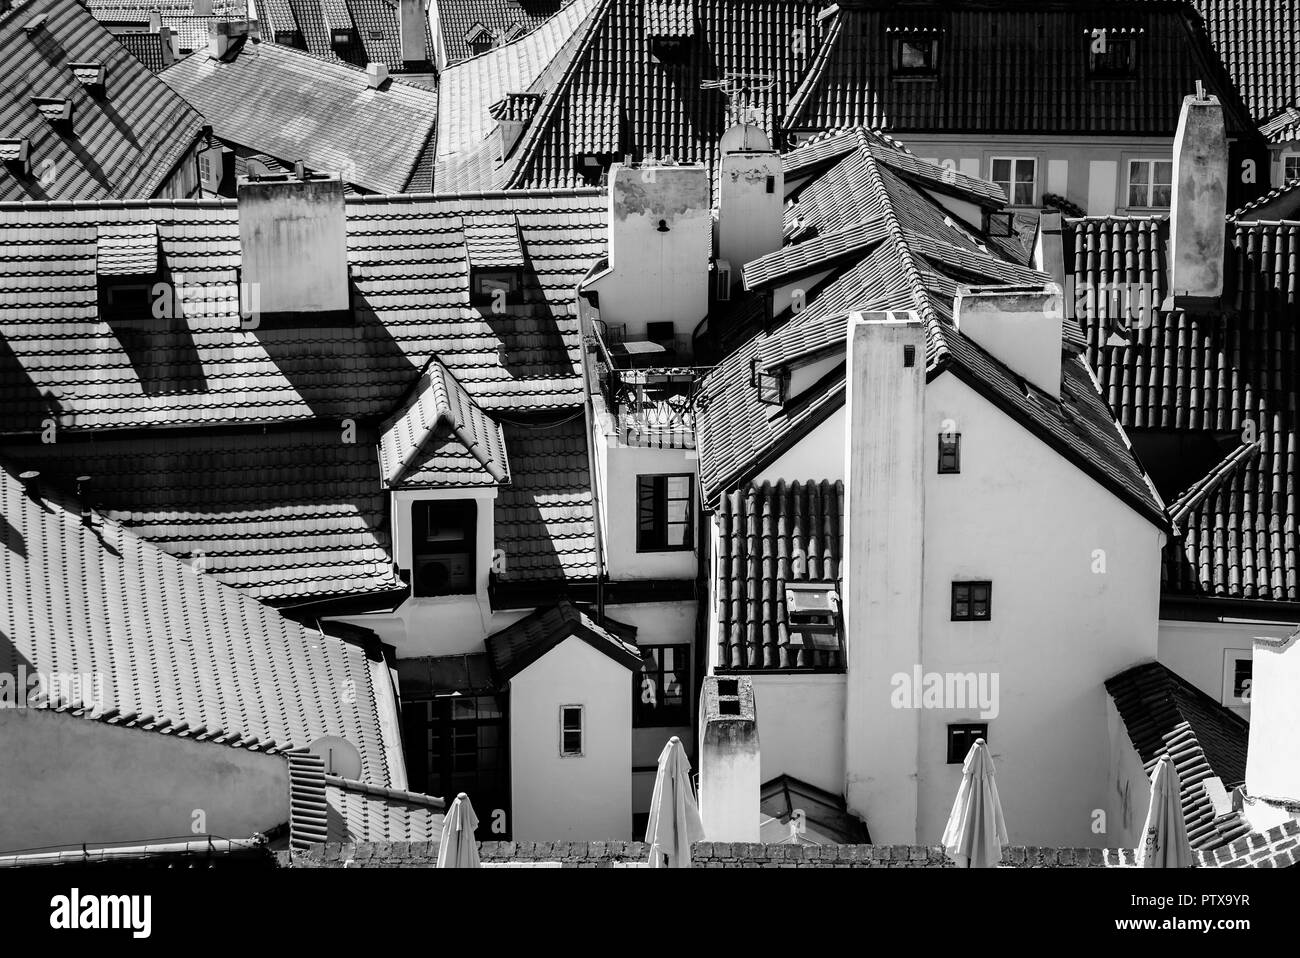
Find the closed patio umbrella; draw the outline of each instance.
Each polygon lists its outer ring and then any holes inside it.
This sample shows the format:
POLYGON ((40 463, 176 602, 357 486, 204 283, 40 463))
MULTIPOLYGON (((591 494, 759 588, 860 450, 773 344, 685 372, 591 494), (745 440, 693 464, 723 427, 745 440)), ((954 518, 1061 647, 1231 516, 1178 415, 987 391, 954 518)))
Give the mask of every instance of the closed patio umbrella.
POLYGON ((942 840, 946 854, 960 867, 993 868, 1002 861, 1002 848, 1009 840, 995 780, 993 761, 983 738, 974 743, 963 764, 963 777, 942 840))
POLYGON ((690 868, 692 842, 704 839, 703 828, 690 776, 690 764, 680 740, 674 735, 659 756, 657 774, 650 809, 646 840, 650 847, 650 867, 690 868))
POLYGON ((1178 772, 1170 756, 1166 753, 1160 757, 1153 774, 1150 803, 1143 832, 1142 844, 1136 851, 1137 865, 1147 868, 1176 868, 1193 867, 1195 860, 1187 835, 1181 800, 1181 790, 1178 772))
POLYGON ((437 868, 478 868, 480 863, 474 832, 478 824, 478 819, 466 794, 462 792, 457 797, 445 814, 441 835, 437 864, 437 868))

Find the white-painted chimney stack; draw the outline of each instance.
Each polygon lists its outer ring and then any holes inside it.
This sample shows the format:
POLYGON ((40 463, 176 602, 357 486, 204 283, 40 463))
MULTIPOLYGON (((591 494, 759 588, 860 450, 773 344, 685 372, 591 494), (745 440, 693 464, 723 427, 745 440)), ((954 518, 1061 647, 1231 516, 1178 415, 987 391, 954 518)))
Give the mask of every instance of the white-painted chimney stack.
POLYGON ((709 676, 704 679, 701 696, 699 805, 706 839, 710 841, 739 841, 756 842, 760 840, 760 797, 761 787, 760 750, 752 678, 745 676, 709 676))
POLYGON ((1022 378, 1054 398, 1059 398, 1061 389, 1063 308, 1061 287, 1053 282, 1039 286, 961 286, 955 301, 953 318, 957 329, 1022 378))
POLYGON ((1217 97, 1191 95, 1184 97, 1175 140, 1168 260, 1170 293, 1163 308, 1216 306, 1223 292, 1226 236, 1225 213, 1227 202, 1228 148, 1223 109, 1217 97))

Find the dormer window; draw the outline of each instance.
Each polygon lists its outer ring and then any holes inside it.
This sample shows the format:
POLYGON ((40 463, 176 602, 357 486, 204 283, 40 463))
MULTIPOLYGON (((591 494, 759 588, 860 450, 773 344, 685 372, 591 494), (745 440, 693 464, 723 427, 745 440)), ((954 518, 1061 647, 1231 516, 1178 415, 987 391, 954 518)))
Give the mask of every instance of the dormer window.
POLYGON ((752 360, 751 365, 751 385, 757 389, 759 401, 766 404, 781 405, 785 402, 789 378, 783 370, 766 370, 758 367, 757 360, 752 360))
POLYGON ((939 36, 932 33, 902 33, 894 36, 892 40, 892 48, 891 73, 896 78, 933 78, 938 74, 939 36))
POLYGON ((472 500, 433 500, 413 503, 411 515, 412 552, 411 580, 414 597, 426 597, 473 593, 475 589, 476 503, 472 500))
POLYGON ((484 306, 491 306, 498 303, 511 304, 519 302, 522 284, 521 270, 516 268, 499 268, 471 270, 471 300, 473 305, 484 306))
POLYGON ((161 319, 171 315, 168 304, 159 303, 155 312, 155 285, 159 273, 158 236, 156 224, 149 223, 123 226, 101 226, 96 231, 96 273, 99 289, 100 319, 110 323, 128 321, 161 319))
POLYGON ((486 52, 491 49, 494 43, 494 37, 492 31, 480 22, 476 22, 464 33, 464 39, 473 54, 478 55, 486 52))
POLYGON ((815 650, 836 652, 840 651, 840 606, 838 593, 834 584, 809 582, 799 583, 789 582, 785 590, 786 622, 791 646, 815 650))
POLYGON ((352 36, 352 30, 345 28, 341 29, 334 29, 332 32, 332 43, 335 48, 346 47, 350 44, 352 36))
POLYGON ((1119 35, 1103 29, 1097 29, 1090 32, 1086 39, 1089 51, 1089 72, 1095 78, 1123 79, 1134 77, 1136 67, 1136 37, 1129 35, 1119 35))

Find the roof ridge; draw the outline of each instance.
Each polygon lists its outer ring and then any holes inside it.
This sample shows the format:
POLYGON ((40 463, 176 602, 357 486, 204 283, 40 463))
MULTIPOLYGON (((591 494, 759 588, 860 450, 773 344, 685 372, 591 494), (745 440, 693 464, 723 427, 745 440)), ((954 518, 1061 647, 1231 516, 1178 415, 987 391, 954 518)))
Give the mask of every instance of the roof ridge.
MULTIPOLYGON (((529 124, 522 138, 513 151, 508 174, 502 183, 505 188, 516 186, 526 158, 539 140, 543 131, 551 123, 561 91, 566 91, 582 57, 590 48, 601 27, 605 24, 605 14, 614 0, 597 0, 597 5, 587 14, 588 22, 582 32, 581 38, 563 72, 546 94, 533 121, 529 124)), ((556 52, 556 58, 563 54, 566 43, 556 52)), ((547 71, 543 67, 542 76, 547 71)))
POLYGON ((1263 438, 1261 437, 1249 442, 1240 444, 1217 463, 1203 476, 1186 489, 1169 507, 1169 514, 1172 522, 1179 523, 1235 474, 1242 465, 1253 460, 1262 450, 1263 438))
POLYGON ((346 791, 377 796, 403 802, 443 810, 447 807, 445 799, 408 790, 376 785, 324 772, 322 779, 324 785, 336 787, 346 791))
POLYGON ((843 8, 837 5, 832 16, 832 23, 823 38, 822 44, 809 66, 807 73, 787 105, 785 115, 782 120, 781 128, 787 130, 799 120, 814 92, 821 84, 825 78, 825 71, 830 59, 832 51, 837 47, 845 18, 843 8))

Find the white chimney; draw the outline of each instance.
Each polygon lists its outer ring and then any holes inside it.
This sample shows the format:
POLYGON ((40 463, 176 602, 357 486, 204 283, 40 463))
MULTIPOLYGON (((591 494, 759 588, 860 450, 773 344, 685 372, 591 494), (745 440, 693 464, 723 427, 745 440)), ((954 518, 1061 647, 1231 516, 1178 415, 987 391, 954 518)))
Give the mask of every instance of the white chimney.
POLYGON ((372 89, 379 89, 388 80, 389 76, 388 68, 385 64, 377 62, 371 62, 366 67, 368 86, 372 89))
POLYGON ((1170 293, 1164 305, 1165 309, 1198 304, 1215 305, 1223 290, 1227 195, 1228 147, 1222 107, 1217 97, 1191 95, 1184 98, 1175 139, 1169 250, 1170 293))
POLYGON ((426 15, 423 6, 422 0, 398 0, 398 15, 402 61, 410 63, 424 62, 428 59, 425 44, 426 15))
POLYGON ((784 187, 781 157, 774 151, 762 130, 750 124, 736 124, 724 134, 720 143, 721 156, 718 187, 717 258, 731 263, 734 283, 739 283, 744 264, 781 248, 783 243, 784 187))
POLYGON ((175 49, 173 45, 173 38, 170 29, 165 26, 161 26, 158 31, 162 58, 164 67, 170 66, 174 63, 175 57, 175 49))
POLYGON ((845 562, 841 571, 846 651, 845 748, 845 793, 848 810, 868 823, 874 842, 913 844, 917 843, 919 710, 893 708, 893 675, 911 675, 921 659, 924 516, 925 380, 925 326, 915 313, 851 314, 847 334, 845 562))
POLYGON ((1055 282, 1040 286, 960 286, 954 307, 954 323, 961 332, 1022 378, 1055 398, 1059 398, 1061 390, 1063 305, 1061 288, 1055 282))
POLYGON ((162 26, 161 15, 161 11, 154 10, 149 12, 149 33, 156 33, 160 32, 162 26))
POLYGON ((760 794, 761 790, 760 753, 752 679, 748 676, 722 677, 706 676, 701 691, 701 703, 699 805, 706 840, 728 842, 740 841, 755 842, 760 840, 760 794))
POLYGON ((1300 727, 1300 699, 1294 692, 1300 685, 1300 632, 1284 638, 1255 637, 1253 645, 1252 666, 1249 690, 1250 718, 1245 783, 1246 794, 1256 800, 1245 805, 1245 815, 1256 830, 1262 831, 1300 816, 1300 753, 1294 743, 1296 727, 1300 727))
POLYGON ((609 268, 588 281, 583 291, 598 293, 602 321, 624 325, 627 341, 644 340, 649 322, 672 322, 674 336, 688 336, 708 312, 709 262, 712 250, 713 228, 708 170, 702 165, 629 166, 616 163, 610 170, 609 268))
POLYGON ((248 27, 246 22, 218 21, 209 24, 208 35, 208 54, 211 59, 220 60, 224 59, 233 44, 247 33, 248 27))
POLYGON ((336 174, 304 180, 282 177, 240 182, 237 191, 241 257, 241 310, 246 301, 256 302, 260 316, 315 314, 322 321, 328 314, 345 315, 349 308, 346 220, 343 183, 336 174))

